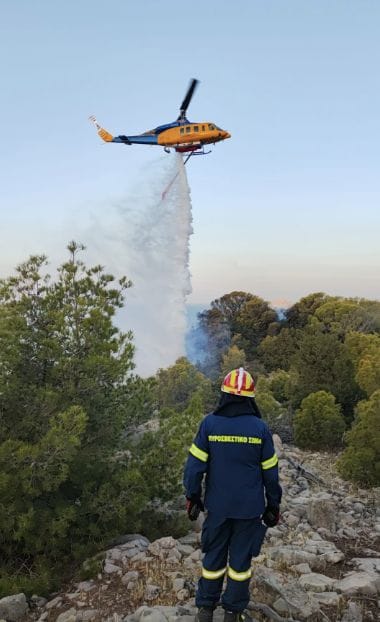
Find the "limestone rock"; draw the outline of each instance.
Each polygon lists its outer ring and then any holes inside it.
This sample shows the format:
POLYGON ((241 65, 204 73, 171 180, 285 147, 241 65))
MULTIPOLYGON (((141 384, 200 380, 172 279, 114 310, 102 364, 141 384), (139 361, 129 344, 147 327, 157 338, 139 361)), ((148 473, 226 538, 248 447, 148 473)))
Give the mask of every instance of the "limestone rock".
POLYGON ((299 582, 302 587, 309 591, 316 592, 323 592, 329 590, 334 586, 335 580, 322 574, 314 573, 304 574, 300 577, 299 582))
POLYGON ((4 618, 10 622, 14 622, 20 619, 28 610, 28 606, 25 594, 19 592, 19 594, 8 596, 0 599, 0 618, 4 618))
POLYGON ((77 584, 76 587, 78 590, 79 591, 88 592, 94 589, 95 589, 96 585, 95 581, 91 580, 86 580, 88 581, 83 581, 77 584))
POLYGON ((45 606, 46 609, 49 610, 56 607, 60 606, 62 602, 62 597, 58 596, 57 596, 47 603, 45 606))
POLYGON ((99 611, 95 609, 84 609, 86 610, 79 611, 77 614, 76 618, 76 622, 89 622, 96 619, 99 615, 99 611))
POLYGON ((137 622, 168 622, 165 616, 159 609, 155 608, 151 608, 143 606, 138 609, 133 616, 133 619, 137 622))
POLYGON ((317 593, 313 593, 313 596, 316 601, 321 605, 332 606, 337 606, 341 600, 341 596, 339 596, 337 592, 333 591, 333 592, 326 591, 326 592, 317 593))
POLYGON ((175 592, 179 592, 181 590, 185 587, 185 579, 181 578, 176 578, 172 580, 173 589, 175 592))
POLYGON ((310 500, 307 509, 307 515, 309 523, 316 528, 322 527, 331 531, 335 531, 336 523, 336 505, 328 493, 320 493, 311 499, 310 500))
POLYGON ((121 571, 120 567, 116 565, 109 562, 106 562, 103 569, 104 573, 109 574, 113 574, 118 572, 121 571))
POLYGON ((273 608, 282 615, 290 616, 289 615, 295 616, 301 620, 306 620, 319 611, 320 607, 318 602, 313 597, 302 590, 298 590, 293 587, 283 591, 285 593, 273 603, 273 608))
POLYGON ((186 545, 197 546, 199 541, 199 535, 196 533, 192 531, 193 532, 190 532, 186 535, 180 538, 179 541, 182 544, 186 545))
POLYGON ((298 564, 291 566, 291 569, 299 573, 300 574, 308 574, 312 572, 310 567, 309 564, 305 563, 301 563, 299 564, 298 564))
POLYGON ((56 622, 76 622, 77 612, 75 608, 70 608, 70 609, 62 613, 57 617, 56 622))
POLYGON ((356 568, 361 571, 368 572, 376 572, 380 573, 380 557, 370 557, 368 558, 354 558, 350 561, 354 566, 356 568))
POLYGON ((138 542, 141 547, 147 547, 151 542, 144 536, 140 534, 127 534, 118 537, 112 541, 111 546, 118 546, 133 542, 133 546, 135 546, 135 542, 138 542))
POLYGON ((176 598, 177 596, 178 601, 182 601, 182 602, 189 598, 190 594, 188 590, 185 588, 176 593, 176 598))
POLYGON ((150 601, 153 600, 158 597, 161 591, 161 589, 159 586, 151 584, 147 584, 145 590, 144 597, 146 601, 150 601))
POLYGON ((357 572, 348 573, 342 580, 336 582, 334 588, 339 592, 341 592, 346 595, 363 594, 371 595, 375 596, 380 589, 380 575, 361 571, 357 572))
POLYGON ((279 562, 289 565, 289 566, 301 563, 308 563, 312 568, 316 566, 317 562, 317 555, 303 550, 301 548, 291 545, 286 545, 282 546, 268 549, 267 552, 268 557, 273 560, 279 562))
POLYGON ((183 544, 179 543, 179 544, 177 547, 178 551, 183 555, 189 555, 195 551, 193 550, 195 550, 193 546, 187 544, 183 544))
POLYGON ((361 622, 363 621, 363 617, 359 606, 356 602, 350 602, 349 601, 348 606, 345 610, 342 617, 341 622, 361 622))
POLYGON ((273 434, 273 441, 276 454, 279 459, 282 459, 284 455, 284 452, 282 442, 280 436, 277 434, 273 434))
POLYGON ((139 577, 139 572, 137 571, 129 571, 123 575, 121 580, 124 585, 126 585, 131 582, 134 583, 138 581, 139 577))

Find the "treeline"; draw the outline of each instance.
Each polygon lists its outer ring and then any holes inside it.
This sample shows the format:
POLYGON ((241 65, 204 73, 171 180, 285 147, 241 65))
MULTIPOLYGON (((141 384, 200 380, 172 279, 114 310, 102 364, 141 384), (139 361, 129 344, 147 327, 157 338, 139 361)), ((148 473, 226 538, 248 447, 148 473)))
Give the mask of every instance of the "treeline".
POLYGON ((151 537, 180 533, 185 527, 175 510, 175 500, 181 493, 181 475, 189 444, 202 417, 216 405, 222 376, 233 367, 246 364, 257 380, 257 399, 266 418, 275 427, 278 423, 294 430, 296 440, 302 447, 329 448, 347 444, 339 463, 343 474, 365 485, 379 485, 380 355, 379 337, 380 311, 378 302, 334 298, 315 293, 291 307, 281 321, 265 301, 248 293, 234 292, 214 301, 198 320, 205 348, 197 366, 182 357, 171 368, 159 370, 154 378, 142 379, 134 373, 132 333, 122 333, 115 324, 115 314, 124 304, 125 295, 131 284, 126 278, 117 281, 100 266, 87 267, 81 259, 82 246, 70 243, 68 260, 60 266, 54 278, 48 275, 45 256, 34 256, 17 268, 15 275, 0 282, 0 596, 20 591, 42 594, 59 586, 64 576, 76 571, 83 578, 97 566, 81 565, 83 560, 122 533, 140 531, 151 537))
POLYGON ((293 430, 295 443, 304 448, 325 450, 345 448, 337 463, 342 476, 366 486, 380 485, 380 301, 337 297, 318 292, 307 296, 279 315, 266 301, 249 293, 237 291, 225 295, 211 303, 210 308, 199 314, 198 325, 193 331, 192 339, 200 345, 198 367, 211 379, 216 380, 230 369, 244 364, 252 371, 257 381, 257 401, 273 430, 293 430))

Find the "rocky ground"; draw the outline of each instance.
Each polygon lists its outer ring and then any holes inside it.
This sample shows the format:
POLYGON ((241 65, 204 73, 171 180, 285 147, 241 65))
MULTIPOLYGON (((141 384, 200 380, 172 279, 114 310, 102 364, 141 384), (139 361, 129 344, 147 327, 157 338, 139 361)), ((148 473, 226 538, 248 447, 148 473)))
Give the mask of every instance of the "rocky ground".
MULTIPOLYGON (((284 495, 281 524, 268 531, 260 556, 254 560, 250 608, 254 622, 269 620, 277 622, 303 620, 314 622, 372 622, 380 620, 380 518, 379 489, 371 492, 354 488, 337 477, 331 455, 314 454, 289 447, 282 448, 280 440, 276 439, 284 495)), ((0 621, 79 622, 195 622, 194 594, 201 563, 201 552, 199 547, 200 525, 195 530, 177 541, 168 536, 152 542, 140 535, 129 535, 120 539, 118 544, 104 553, 100 571, 96 579, 70 584, 64 592, 52 596, 50 600, 34 597, 27 603, 24 594, 0 599, 0 621)), ((218 608, 214 622, 221 622, 223 612, 218 608)))

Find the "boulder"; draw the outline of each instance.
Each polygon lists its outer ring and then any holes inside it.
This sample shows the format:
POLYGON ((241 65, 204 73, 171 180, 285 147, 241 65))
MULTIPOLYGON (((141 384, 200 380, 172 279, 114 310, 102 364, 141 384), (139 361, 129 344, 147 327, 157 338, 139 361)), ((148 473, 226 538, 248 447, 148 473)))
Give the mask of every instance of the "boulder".
POLYGON ((332 592, 327 591, 325 592, 317 593, 313 593, 313 596, 316 601, 321 605, 330 606, 336 606, 340 603, 341 597, 338 593, 334 591, 332 592))
POLYGON ((277 434, 273 434, 273 441, 276 454, 279 459, 283 459, 284 453, 282 442, 280 436, 277 434))
POLYGON ((124 544, 136 541, 138 542, 140 546, 142 546, 147 547, 150 543, 150 541, 144 536, 140 534, 128 534, 120 536, 112 541, 111 545, 114 546, 124 545, 124 544))
POLYGON ((94 580, 86 580, 88 581, 83 581, 77 584, 76 587, 78 590, 79 591, 88 592, 96 588, 96 584, 94 580))
POLYGON ((76 622, 77 614, 77 612, 75 608, 70 608, 70 609, 62 613, 57 617, 56 622, 76 622))
POLYGON ((19 592, 19 594, 8 596, 0 599, 0 618, 4 618, 10 622, 14 622, 20 619, 28 610, 28 606, 25 594, 19 592))
POLYGON ((322 592, 330 590, 334 586, 335 580, 331 578, 321 574, 315 573, 311 573, 307 574, 303 574, 299 579, 299 582, 302 587, 309 591, 314 592, 322 592))
POLYGON ((335 531, 336 525, 336 515, 337 511, 336 504, 332 499, 331 495, 327 493, 320 493, 309 500, 307 508, 307 517, 309 522, 313 527, 318 528, 322 527, 331 531, 335 531))
POLYGON ((112 574, 117 573, 122 570, 120 568, 120 567, 116 565, 109 562, 106 562, 104 566, 103 571, 106 574, 112 574))
POLYGON ((336 582, 334 587, 336 591, 343 593, 345 595, 364 594, 372 596, 376 595, 380 589, 380 575, 373 573, 359 571, 359 572, 354 571, 354 572, 349 573, 342 579, 336 582))
POLYGON ((48 602, 45 606, 46 609, 49 610, 56 607, 60 606, 62 602, 62 597, 58 596, 48 602))
POLYGON ((267 549, 267 556, 271 559, 275 561, 283 563, 289 566, 302 563, 308 563, 313 569, 317 564, 317 555, 303 550, 301 548, 291 545, 286 545, 282 546, 267 549))
POLYGON ((370 572, 376 572, 380 573, 380 557, 370 557, 368 558, 352 558, 351 562, 355 568, 361 571, 372 573, 370 572))
POLYGON ((131 617, 135 622, 167 622, 165 615, 157 608, 150 608, 145 606, 141 606, 131 617))
POLYGON ((291 566, 291 568, 292 570, 300 574, 308 574, 312 572, 310 567, 309 564, 305 563, 301 563, 291 566))
POLYGON ((308 620, 311 616, 319 611, 320 607, 319 603, 310 595, 301 589, 290 586, 283 590, 283 595, 273 603, 273 608, 282 615, 289 616, 294 616, 301 620, 308 620))
POLYGON ((348 604, 347 608, 345 610, 341 619, 341 622, 363 622, 363 617, 359 606, 358 603, 350 601, 348 604))

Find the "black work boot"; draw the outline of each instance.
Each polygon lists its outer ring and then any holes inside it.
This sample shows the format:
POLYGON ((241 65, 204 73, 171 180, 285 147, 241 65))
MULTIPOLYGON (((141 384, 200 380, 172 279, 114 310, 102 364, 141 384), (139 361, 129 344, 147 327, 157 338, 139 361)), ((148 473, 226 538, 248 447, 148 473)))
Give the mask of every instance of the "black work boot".
POLYGON ((199 607, 195 619, 196 622, 213 622, 213 618, 214 608, 206 607, 199 607))
POLYGON ((224 622, 252 622, 252 618, 244 611, 240 612, 225 610, 224 615, 224 622))

